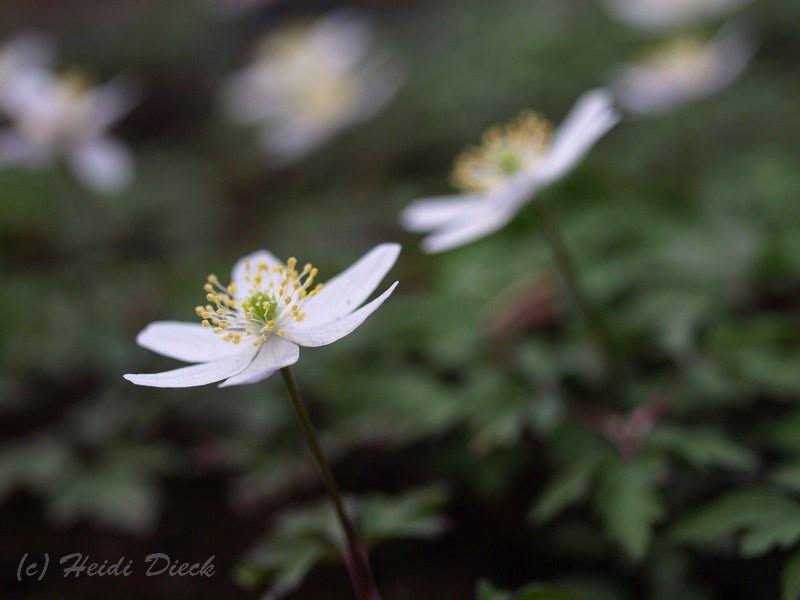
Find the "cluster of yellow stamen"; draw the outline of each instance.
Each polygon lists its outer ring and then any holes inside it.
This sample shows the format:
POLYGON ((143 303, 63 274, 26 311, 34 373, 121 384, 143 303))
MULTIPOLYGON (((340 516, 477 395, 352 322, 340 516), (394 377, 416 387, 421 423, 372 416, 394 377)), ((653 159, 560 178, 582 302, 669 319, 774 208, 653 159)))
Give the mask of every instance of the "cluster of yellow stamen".
POLYGON ((292 321, 301 321, 305 318, 304 304, 322 289, 323 283, 314 284, 319 270, 307 263, 299 272, 296 268, 297 261, 294 257, 287 259, 287 264, 270 265, 265 262, 254 263, 246 261, 243 279, 249 288, 241 296, 235 282, 223 287, 216 275, 209 275, 204 288, 208 304, 196 307, 196 315, 201 318, 203 327, 211 328, 214 333, 222 335, 224 340, 237 344, 244 338, 253 338, 253 345, 258 346, 267 340, 269 334, 284 335, 283 325, 292 321))
POLYGON ((484 133, 480 145, 468 149, 457 157, 451 177, 451 181, 454 186, 469 193, 487 193, 504 186, 512 176, 520 172, 533 168, 547 156, 553 131, 552 125, 537 113, 526 111, 508 123, 490 128, 484 133))

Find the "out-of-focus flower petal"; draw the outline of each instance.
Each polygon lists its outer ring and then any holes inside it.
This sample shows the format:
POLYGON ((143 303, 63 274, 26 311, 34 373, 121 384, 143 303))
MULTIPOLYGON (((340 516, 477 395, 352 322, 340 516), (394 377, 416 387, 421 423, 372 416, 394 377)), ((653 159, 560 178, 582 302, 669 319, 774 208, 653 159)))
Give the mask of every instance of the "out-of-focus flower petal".
POLYGON ((75 147, 69 152, 68 159, 76 175, 87 187, 101 193, 112 193, 120 191, 132 181, 134 169, 132 158, 128 149, 115 139, 108 137, 90 139, 75 147))

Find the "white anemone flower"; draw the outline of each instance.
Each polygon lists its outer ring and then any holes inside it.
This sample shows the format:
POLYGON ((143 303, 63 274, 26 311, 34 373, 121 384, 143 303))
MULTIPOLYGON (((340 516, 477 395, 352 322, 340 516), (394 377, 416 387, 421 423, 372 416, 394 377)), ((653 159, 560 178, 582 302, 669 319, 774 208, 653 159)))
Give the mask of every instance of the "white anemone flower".
POLYGON ((318 271, 310 263, 298 270, 296 258, 289 258, 284 264, 267 251, 261 250, 239 260, 234 267, 231 285, 223 286, 215 275, 210 275, 204 287, 208 303, 195 309, 202 323, 156 322, 149 325, 136 337, 140 346, 169 357, 198 364, 156 374, 125 374, 124 378, 135 384, 156 387, 193 387, 222 381, 219 387, 255 383, 269 377, 277 370, 295 363, 299 357, 299 346, 312 347, 327 345, 349 334, 360 325, 392 294, 398 282, 394 283, 375 299, 358 308, 372 293, 396 261, 401 247, 396 244, 383 244, 376 247, 347 269, 324 285, 315 283, 318 271))
POLYGON ((605 0, 608 9, 616 18, 630 26, 644 30, 659 31, 674 29, 695 23, 719 17, 730 13, 744 4, 749 0, 605 0))
POLYGON ((653 114, 666 112, 681 105, 713 95, 731 84, 744 70, 754 53, 754 44, 740 29, 726 28, 709 41, 702 38, 685 36, 676 38, 656 47, 644 56, 640 62, 624 66, 620 71, 613 86, 619 104, 628 111, 637 114, 653 114))
POLYGON ((118 191, 130 182, 133 172, 133 163, 129 150, 106 132, 131 109, 131 89, 117 80, 91 88, 81 75, 74 73, 58 76, 44 69, 31 70, 4 99, 4 111, 10 122, 10 127, 0 130, 0 166, 25 166, 31 168, 41 168, 60 158, 65 158, 78 179, 89 188, 100 193, 110 193, 118 191))
POLYGON ((411 231, 431 233, 422 242, 423 249, 430 253, 445 251, 465 244, 493 233, 506 225, 527 202, 531 201, 538 190, 567 175, 595 143, 600 138, 620 120, 610 93, 607 89, 596 89, 582 95, 560 126, 553 133, 553 127, 536 113, 524 113, 516 120, 504 126, 494 127, 485 133, 481 145, 465 152, 456 160, 452 181, 455 186, 464 190, 463 194, 419 199, 408 206, 401 215, 402 226, 411 231))
POLYGON ((400 77, 396 68, 372 48, 370 30, 364 18, 350 11, 337 11, 315 21, 289 25, 268 34, 259 46, 250 64, 230 77, 223 90, 223 107, 230 120, 241 124, 261 126, 260 137, 265 151, 277 162, 291 162, 310 152, 346 127, 369 119, 388 103, 399 87, 400 77))

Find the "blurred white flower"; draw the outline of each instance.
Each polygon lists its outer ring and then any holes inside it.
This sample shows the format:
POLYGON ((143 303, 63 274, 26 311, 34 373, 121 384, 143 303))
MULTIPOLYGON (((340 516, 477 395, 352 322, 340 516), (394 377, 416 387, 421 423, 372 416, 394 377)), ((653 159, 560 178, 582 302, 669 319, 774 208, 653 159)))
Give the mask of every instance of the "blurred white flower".
POLYGON ((665 30, 677 28, 697 22, 725 15, 744 4, 749 0, 605 0, 605 4, 613 15, 626 24, 645 30, 665 30))
POLYGON ((222 381, 221 387, 259 382, 272 375, 274 371, 297 362, 300 346, 313 347, 327 345, 351 333, 388 298, 397 285, 397 281, 374 300, 358 308, 372 293, 396 261, 401 248, 396 244, 384 244, 378 246, 325 285, 314 284, 318 270, 308 263, 298 272, 296 259, 290 257, 285 265, 264 249, 239 260, 233 270, 231 284, 223 288, 216 276, 210 275, 204 287, 208 304, 195 308, 202 323, 156 322, 146 327, 137 337, 138 345, 169 357, 198 364, 157 374, 125 374, 125 378, 135 384, 157 387, 191 387, 222 381))
POLYGON ((563 177, 573 169, 593 144, 620 120, 607 89, 595 89, 583 95, 554 134, 551 125, 535 113, 525 113, 509 124, 493 128, 485 133, 481 145, 467 151, 457 159, 452 178, 454 185, 464 190, 464 194, 419 199, 408 206, 401 215, 402 225, 410 231, 431 233, 422 242, 423 249, 430 253, 448 250, 486 236, 503 227, 543 187, 563 177))
POLYGON ((133 172, 133 163, 128 149, 106 132, 129 111, 133 101, 130 88, 118 81, 90 88, 85 78, 73 72, 60 77, 44 69, 32 69, 17 81, 12 92, 5 96, 2 108, 11 126, 0 130, 0 166, 26 166, 32 168, 43 167, 62 157, 66 159, 79 180, 93 190, 104 193, 117 191, 129 183, 133 172))
POLYGON ((280 162, 289 162, 304 155, 346 127, 370 118, 393 97, 401 82, 398 71, 383 57, 371 49, 369 29, 364 19, 348 11, 337 11, 311 23, 291 25, 269 34, 259 46, 255 56, 249 65, 231 76, 223 91, 224 109, 230 119, 241 124, 261 124, 261 141, 267 152, 280 162))
POLYGON ((724 89, 740 75, 749 62, 754 52, 754 44, 741 30, 728 27, 711 40, 686 36, 673 39, 657 47, 645 55, 640 62, 623 66, 612 87, 621 106, 632 113, 641 114, 661 113, 686 103, 712 95, 724 89))

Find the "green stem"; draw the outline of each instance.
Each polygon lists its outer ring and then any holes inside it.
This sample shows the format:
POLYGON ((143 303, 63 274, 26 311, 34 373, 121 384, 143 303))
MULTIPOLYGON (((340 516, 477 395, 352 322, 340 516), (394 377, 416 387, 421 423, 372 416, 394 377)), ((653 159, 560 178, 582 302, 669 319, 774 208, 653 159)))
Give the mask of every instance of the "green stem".
POLYGON ((281 372, 295 411, 309 446, 320 470, 327 492, 333 505, 339 522, 345 535, 346 545, 344 556, 346 564, 357 600, 380 600, 373 578, 367 555, 359 543, 355 529, 346 512, 340 491, 331 469, 324 455, 309 415, 302 400, 299 390, 289 367, 283 367, 281 372))
POLYGON ((605 364, 608 390, 612 404, 621 403, 624 399, 624 376, 622 366, 618 358, 614 342, 609 330, 602 316, 593 306, 581 285, 572 255, 563 238, 557 226, 542 203, 537 201, 532 203, 532 207, 539 221, 543 233, 565 284, 586 321, 593 336, 601 352, 605 364))

